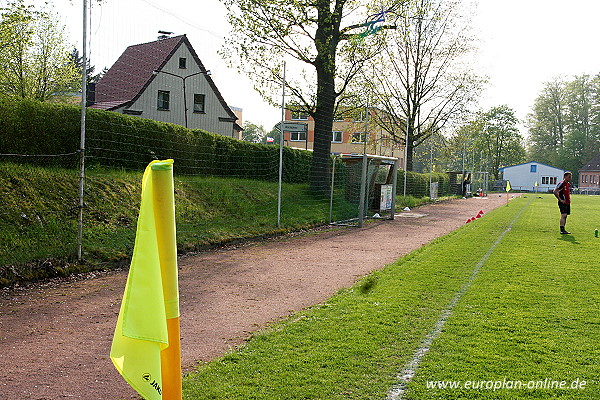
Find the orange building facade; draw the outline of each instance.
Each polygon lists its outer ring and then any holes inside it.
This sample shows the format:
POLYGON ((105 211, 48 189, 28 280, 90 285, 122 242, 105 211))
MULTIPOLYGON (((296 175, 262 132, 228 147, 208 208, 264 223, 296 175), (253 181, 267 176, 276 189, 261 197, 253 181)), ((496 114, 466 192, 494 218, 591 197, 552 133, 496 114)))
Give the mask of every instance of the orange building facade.
MULTIPOLYGON (((388 133, 374 122, 372 117, 377 110, 372 109, 368 111, 372 116, 365 121, 365 111, 358 113, 356 118, 347 117, 334 120, 331 135, 331 153, 352 153, 363 154, 366 147, 366 153, 376 155, 398 157, 400 161, 400 165, 404 165, 404 146, 400 144, 395 144, 388 133)), ((309 150, 313 150, 314 144, 314 120, 308 113, 285 110, 284 145, 289 147, 309 150)))

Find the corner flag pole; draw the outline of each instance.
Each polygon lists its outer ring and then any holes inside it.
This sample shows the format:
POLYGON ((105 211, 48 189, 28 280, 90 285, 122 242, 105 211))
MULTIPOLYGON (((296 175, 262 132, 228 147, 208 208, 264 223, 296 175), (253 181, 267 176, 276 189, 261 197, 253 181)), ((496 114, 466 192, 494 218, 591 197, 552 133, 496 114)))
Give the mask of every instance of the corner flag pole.
POLYGON ((142 181, 142 194, 134 249, 124 294, 114 334, 110 356, 115 367, 126 381, 146 400, 182 400, 182 389, 177 260, 173 175, 173 160, 156 161, 150 163, 146 169, 142 181))
POLYGON ((153 197, 156 231, 165 305, 168 337, 168 347, 161 351, 161 366, 163 386, 163 400, 182 400, 182 374, 181 361, 179 303, 177 256, 174 193, 173 172, 172 162, 156 163, 152 165, 153 197))

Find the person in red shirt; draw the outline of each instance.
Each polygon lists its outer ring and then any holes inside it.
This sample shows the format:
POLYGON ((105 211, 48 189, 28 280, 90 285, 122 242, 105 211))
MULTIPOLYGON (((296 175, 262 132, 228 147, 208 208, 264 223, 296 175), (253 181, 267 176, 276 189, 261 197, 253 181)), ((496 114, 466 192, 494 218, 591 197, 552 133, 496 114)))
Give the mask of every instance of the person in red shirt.
POLYGON ((564 173, 564 179, 558 183, 553 193, 558 200, 558 204, 560 211, 561 215, 560 222, 560 234, 570 234, 570 232, 566 231, 565 228, 567 216, 570 215, 570 182, 572 178, 572 173, 568 171, 564 173))

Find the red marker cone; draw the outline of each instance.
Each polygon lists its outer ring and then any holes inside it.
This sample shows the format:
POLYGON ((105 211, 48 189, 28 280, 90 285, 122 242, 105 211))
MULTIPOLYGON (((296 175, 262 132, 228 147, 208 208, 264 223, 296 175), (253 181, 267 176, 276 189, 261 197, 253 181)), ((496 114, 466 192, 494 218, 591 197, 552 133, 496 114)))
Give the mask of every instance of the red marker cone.
POLYGON ((483 216, 480 214, 476 214, 478 215, 474 218, 480 218, 483 216))
POLYGON ((471 221, 470 217, 469 219, 466 220, 466 223, 470 223, 471 221))

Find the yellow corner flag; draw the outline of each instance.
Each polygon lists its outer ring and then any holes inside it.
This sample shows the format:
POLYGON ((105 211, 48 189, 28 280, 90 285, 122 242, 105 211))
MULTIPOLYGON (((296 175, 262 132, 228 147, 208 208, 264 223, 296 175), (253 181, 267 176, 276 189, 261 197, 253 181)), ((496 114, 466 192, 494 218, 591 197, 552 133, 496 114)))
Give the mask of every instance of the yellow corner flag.
POLYGON ((110 357, 116 368, 126 381, 146 400, 181 400, 181 360, 179 318, 179 309, 173 175, 173 160, 150 162, 143 175, 141 202, 134 249, 129 273, 113 339, 110 357))
POLYGON ((511 189, 510 181, 507 181, 506 188, 506 192, 509 192, 511 189))

